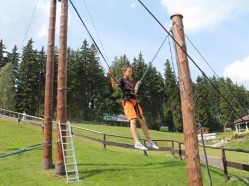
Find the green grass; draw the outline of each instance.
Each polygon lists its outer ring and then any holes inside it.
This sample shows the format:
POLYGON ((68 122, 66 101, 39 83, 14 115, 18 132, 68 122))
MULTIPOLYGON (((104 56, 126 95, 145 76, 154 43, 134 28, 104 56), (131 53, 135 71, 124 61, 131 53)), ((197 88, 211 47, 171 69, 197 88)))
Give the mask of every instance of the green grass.
POLYGON ((249 140, 244 140, 246 141, 237 141, 226 144, 225 143, 225 147, 237 148, 241 148, 248 149, 249 147, 249 140))
MULTIPOLYGON (((110 134, 114 134, 124 136, 131 137, 130 129, 127 127, 118 127, 102 125, 81 124, 72 124, 74 125, 85 128, 94 130, 105 133, 110 134)), ((150 134, 153 139, 172 139, 176 140, 183 141, 183 134, 181 133, 175 133, 163 132, 152 130, 150 130, 150 134)), ((100 139, 103 139, 103 135, 96 134, 89 132, 80 130, 73 128, 73 131, 83 133, 81 134, 86 134, 87 136, 91 135, 90 136, 100 139)), ((114 137, 109 137, 109 136, 105 139, 112 141, 126 143, 133 143, 133 140, 120 138, 114 137)), ((169 142, 158 142, 159 145, 164 146, 171 145, 169 142)), ((144 138, 143 133, 141 128, 138 128, 138 132, 141 138, 144 138)))
POLYGON ((216 133, 218 139, 225 139, 223 138, 231 139, 233 135, 234 131, 230 131, 228 132, 220 132, 216 133))
MULTIPOLYGON (((102 186, 138 186, 142 185, 151 186, 165 186, 169 185, 176 186, 187 185, 187 175, 185 162, 172 157, 169 153, 161 152, 149 152, 149 157, 144 157, 142 151, 107 146, 107 150, 103 150, 102 144, 87 140, 78 137, 74 137, 75 147, 77 158, 78 166, 81 182, 74 183, 71 185, 102 186)), ((0 160, 0 185, 26 185, 39 185, 46 186, 67 185, 64 177, 55 175, 54 169, 46 170, 42 169, 42 149, 31 151, 1 159, 0 160)), ((18 126, 15 122, 0 119, 0 155, 8 153, 24 147, 43 142, 43 136, 40 128, 22 124, 18 126)), ((246 184, 236 178, 225 183, 222 171, 215 169, 211 169, 211 173, 213 178, 213 185, 242 186, 246 184)), ((128 128, 116 127, 112 127, 88 125, 83 125, 87 128, 102 130, 106 132, 130 136, 128 128)), ((173 136, 178 139, 182 138, 182 134, 174 134, 162 133, 155 131, 151 131, 153 137, 160 138, 170 138, 173 136)), ((207 174, 204 166, 202 166, 202 175, 204 185, 209 185, 207 174)))

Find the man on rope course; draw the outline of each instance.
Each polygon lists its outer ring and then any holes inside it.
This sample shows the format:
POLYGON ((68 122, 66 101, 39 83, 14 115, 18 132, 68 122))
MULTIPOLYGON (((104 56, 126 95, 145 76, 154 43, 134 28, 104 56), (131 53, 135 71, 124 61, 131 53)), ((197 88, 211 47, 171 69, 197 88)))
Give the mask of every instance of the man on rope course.
POLYGON ((131 81, 132 75, 132 68, 129 66, 125 66, 121 68, 121 69, 123 76, 116 80, 113 69, 109 69, 109 74, 111 78, 111 81, 113 89, 116 89, 120 87, 123 93, 124 97, 122 101, 122 105, 126 116, 130 123, 130 127, 131 133, 135 143, 134 147, 138 149, 144 150, 153 149, 159 149, 159 147, 152 140, 149 133, 145 118, 144 117, 143 112, 141 106, 137 103, 136 98, 139 86, 141 85, 141 81, 137 82, 135 88, 131 81), (148 143, 146 148, 139 140, 138 134, 136 128, 136 124, 137 120, 138 120, 142 128, 144 134, 148 143))

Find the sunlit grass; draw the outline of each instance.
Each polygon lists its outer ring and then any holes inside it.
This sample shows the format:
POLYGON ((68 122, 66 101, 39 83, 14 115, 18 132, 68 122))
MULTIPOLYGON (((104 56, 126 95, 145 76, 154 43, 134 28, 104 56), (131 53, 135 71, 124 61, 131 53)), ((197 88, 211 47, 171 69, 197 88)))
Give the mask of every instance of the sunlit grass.
MULTIPOLYGON (((123 186, 156 185, 160 186, 173 185, 187 185, 187 175, 185 161, 181 161, 177 158, 172 157, 171 153, 163 152, 153 152, 149 151, 149 157, 143 156, 143 151, 107 146, 107 150, 104 150, 102 144, 74 136, 74 140, 79 172, 82 181, 71 185, 102 186, 117 186, 115 185, 123 186)), ((52 185, 65 185, 65 178, 55 174, 54 169, 46 170, 42 169, 42 159, 43 153, 41 148, 37 150, 31 151, 1 159, 0 160, 0 185, 52 185)), ((19 126, 14 122, 0 119, 0 155, 5 154, 27 146, 43 142, 43 135, 39 127, 33 127, 29 125, 21 124, 19 126)), ((222 171, 212 168, 211 172, 213 179, 213 185, 247 185, 236 179, 225 183, 222 171)), ((104 125, 102 130, 100 126, 88 125, 84 127, 112 133, 129 136, 130 133, 128 128, 114 127, 108 127, 107 131, 104 125)), ((174 134, 162 133, 155 131, 150 131, 154 138, 172 138, 170 136, 175 136, 178 140, 183 134, 174 134)), ((202 175, 204 185, 209 185, 208 178, 205 167, 202 165, 202 175)), ((55 140, 55 136, 52 138, 55 140)))

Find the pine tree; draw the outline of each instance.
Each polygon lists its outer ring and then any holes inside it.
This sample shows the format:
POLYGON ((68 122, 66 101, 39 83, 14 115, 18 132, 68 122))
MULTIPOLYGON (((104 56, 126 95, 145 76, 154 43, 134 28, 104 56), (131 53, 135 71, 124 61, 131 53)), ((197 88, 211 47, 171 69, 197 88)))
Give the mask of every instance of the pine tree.
MULTIPOLYGON (((125 66, 130 66, 130 62, 126 55, 124 53, 124 55, 119 57, 115 57, 112 63, 112 68, 114 71, 116 78, 118 79, 123 76, 121 70, 122 67, 125 66)), ((113 114, 122 113, 123 113, 122 104, 121 100, 123 99, 123 95, 121 90, 120 89, 114 90, 111 89, 112 95, 111 94, 111 99, 113 102, 113 114)))
POLYGON ((39 53, 33 49, 33 41, 31 38, 23 49, 20 66, 19 79, 19 84, 17 88, 17 110, 23 112, 21 111, 25 111, 25 112, 33 115, 38 114, 39 108, 39 98, 40 94, 39 89, 39 84, 40 72, 39 63, 37 59, 38 57, 37 53, 39 53))
POLYGON ((68 71, 67 75, 68 81, 67 85, 68 89, 67 94, 68 114, 69 119, 73 118, 76 120, 79 118, 84 118, 83 113, 84 107, 86 106, 85 91, 85 75, 84 62, 82 62, 80 58, 80 54, 78 51, 76 52, 69 48, 68 47, 67 53, 68 71), (78 110, 77 111, 77 112, 74 111, 78 110))
POLYGON ((122 68, 124 66, 129 66, 131 65, 129 60, 125 54, 122 56, 120 56, 120 58, 115 57, 112 64, 112 67, 115 73, 116 77, 122 77, 121 67, 122 68))
POLYGON ((39 116, 43 116, 44 108, 45 90, 45 83, 46 67, 45 68, 46 61, 46 57, 44 49, 44 47, 42 47, 41 51, 37 52, 36 55, 37 69, 38 67, 37 71, 38 89, 38 105, 37 109, 38 109, 36 114, 39 116))
POLYGON ((4 44, 3 45, 3 40, 0 40, 0 71, 1 69, 1 68, 5 66, 5 65, 8 61, 6 48, 4 44))
POLYGON ((197 120, 202 127, 206 127, 209 128, 210 116, 209 104, 208 95, 209 94, 208 89, 207 80, 204 78, 206 77, 197 77, 197 83, 195 89, 195 98, 196 114, 197 120))
POLYGON ((19 65, 19 61, 20 59, 17 46, 15 45, 10 53, 8 53, 7 59, 8 57, 8 62, 12 63, 14 67, 14 69, 12 70, 14 70, 15 86, 19 85, 18 84, 18 80, 17 82, 18 78, 19 65))
POLYGON ((228 104, 233 105, 232 102, 233 101, 231 95, 230 96, 229 91, 231 91, 231 83, 230 81, 226 81, 224 78, 220 78, 219 81, 219 87, 220 93, 224 96, 220 97, 219 104, 219 108, 221 115, 220 119, 221 123, 225 129, 226 125, 227 126, 231 125, 233 121, 234 117, 233 115, 236 113, 233 113, 232 108, 228 104))
POLYGON ((53 112, 54 110, 53 115, 54 113, 53 117, 56 118, 56 114, 57 102, 57 89, 58 73, 58 48, 59 47, 55 46, 54 51, 54 66, 53 70, 54 68, 53 83, 53 112))
POLYGON ((14 67, 13 64, 9 63, 7 63, 0 71, 0 108, 8 109, 9 110, 14 110, 15 106, 15 91, 14 76, 13 71, 14 67))
POLYGON ((163 84, 163 79, 160 73, 150 64, 148 68, 148 66, 144 61, 142 53, 140 51, 138 58, 134 58, 134 60, 132 64, 133 72, 133 80, 134 84, 141 79, 143 75, 147 68, 149 69, 148 70, 143 80, 138 92, 138 96, 137 98, 138 102, 141 101, 141 105, 143 109, 149 128, 154 129, 158 129, 163 122, 162 100, 163 84))
MULTIPOLYGON (((209 83, 208 84, 208 90, 209 94, 208 95, 208 99, 207 97, 209 104, 210 116, 209 127, 210 131, 214 131, 221 130, 222 128, 220 121, 220 113, 219 104, 220 96, 216 89, 209 83)), ((210 79, 215 86, 219 89, 218 80, 214 77, 210 78, 210 79)))
POLYGON ((104 76, 104 71, 101 65, 100 64, 100 60, 98 56, 98 52, 94 44, 91 47, 91 67, 89 70, 91 74, 90 73, 89 86, 90 103, 91 107, 90 107, 92 115, 92 120, 101 120, 103 117, 104 110, 102 109, 108 108, 106 107, 110 105, 110 99, 107 98, 110 97, 110 92, 108 91, 109 83, 109 81, 107 85, 105 74, 104 76))
MULTIPOLYGON (((148 67, 148 66, 143 58, 143 56, 141 52, 140 51, 138 58, 134 58, 133 61, 132 66, 131 64, 133 71, 133 82, 135 85, 137 81, 140 81, 144 73, 148 67)), ((146 91, 149 87, 147 81, 149 76, 145 75, 144 80, 143 80, 138 92, 138 101, 143 100, 143 102, 146 102, 146 100, 150 99, 150 95, 145 93, 148 93, 148 91, 146 91)))
POLYGON ((179 88, 176 80, 175 75, 171 67, 170 62, 168 59, 165 64, 165 74, 164 72, 165 80, 165 84, 164 101, 164 105, 165 119, 165 123, 168 124, 170 131, 182 131, 183 129, 182 119, 181 108, 181 104, 179 88))

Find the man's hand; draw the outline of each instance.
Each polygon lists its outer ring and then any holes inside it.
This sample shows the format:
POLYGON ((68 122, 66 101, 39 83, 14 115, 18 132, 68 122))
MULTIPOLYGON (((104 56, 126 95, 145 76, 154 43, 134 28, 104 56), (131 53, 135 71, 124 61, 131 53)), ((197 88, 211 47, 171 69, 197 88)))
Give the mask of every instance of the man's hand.
POLYGON ((137 93, 142 82, 140 81, 138 81, 135 86, 135 93, 137 96, 137 93))
POLYGON ((108 72, 108 73, 111 77, 115 79, 115 77, 113 69, 110 68, 108 72))
POLYGON ((119 86, 119 84, 118 84, 116 79, 115 76, 113 69, 110 68, 108 72, 109 76, 110 74, 112 86, 113 89, 117 89, 119 86))

